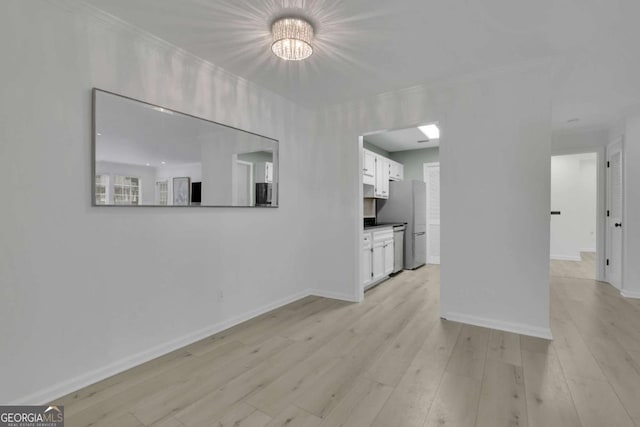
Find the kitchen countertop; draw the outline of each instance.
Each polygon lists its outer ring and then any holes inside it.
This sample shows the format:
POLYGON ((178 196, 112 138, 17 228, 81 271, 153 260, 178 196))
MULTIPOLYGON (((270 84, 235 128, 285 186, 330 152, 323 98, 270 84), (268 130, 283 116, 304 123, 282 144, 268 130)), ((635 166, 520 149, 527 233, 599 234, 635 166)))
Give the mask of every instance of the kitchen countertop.
POLYGON ((404 225, 407 223, 384 223, 382 224, 373 225, 369 226, 365 226, 364 229, 366 231, 385 228, 390 228, 394 226, 400 225, 404 225))

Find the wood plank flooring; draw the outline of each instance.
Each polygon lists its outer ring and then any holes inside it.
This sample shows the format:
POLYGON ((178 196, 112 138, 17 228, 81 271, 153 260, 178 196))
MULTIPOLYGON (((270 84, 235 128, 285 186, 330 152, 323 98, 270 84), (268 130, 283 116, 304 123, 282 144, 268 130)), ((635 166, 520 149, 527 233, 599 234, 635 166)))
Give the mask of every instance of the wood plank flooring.
POLYGON ((596 252, 581 252, 581 261, 551 260, 550 266, 551 272, 551 276, 560 277, 565 277, 589 279, 595 280, 596 276, 596 252))
POLYGON ((519 426, 640 426, 640 303, 622 298, 611 286, 591 280, 570 277, 571 271, 565 267, 560 277, 552 277, 551 306, 553 342, 441 320, 439 316, 439 267, 431 266, 404 272, 368 292, 362 304, 352 304, 311 296, 54 401, 65 406, 67 426, 161 427, 362 426, 476 426, 480 427, 519 426))

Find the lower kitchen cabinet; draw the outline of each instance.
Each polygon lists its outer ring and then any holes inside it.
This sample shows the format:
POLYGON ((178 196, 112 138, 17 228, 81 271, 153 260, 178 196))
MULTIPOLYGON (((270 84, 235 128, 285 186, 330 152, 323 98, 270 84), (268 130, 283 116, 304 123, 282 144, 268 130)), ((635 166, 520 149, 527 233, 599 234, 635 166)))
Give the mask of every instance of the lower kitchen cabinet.
POLYGON ((392 228, 385 228, 383 229, 364 233, 363 238, 363 254, 361 259, 362 277, 363 286, 366 287, 375 283, 385 278, 393 272, 394 260, 394 249, 393 232, 392 228))
POLYGON ((363 287, 371 283, 373 274, 372 273, 372 232, 365 232, 363 236, 363 241, 361 261, 361 278, 363 287))

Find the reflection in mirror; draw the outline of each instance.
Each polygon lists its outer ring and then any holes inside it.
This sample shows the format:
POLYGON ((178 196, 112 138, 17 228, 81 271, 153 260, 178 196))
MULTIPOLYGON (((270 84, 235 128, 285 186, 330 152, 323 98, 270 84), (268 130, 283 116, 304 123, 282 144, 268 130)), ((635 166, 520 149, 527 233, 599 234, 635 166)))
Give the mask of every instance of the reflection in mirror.
POLYGON ((94 89, 95 162, 94 205, 154 206, 242 206, 277 207, 278 161, 278 142, 275 140, 100 90, 94 89))

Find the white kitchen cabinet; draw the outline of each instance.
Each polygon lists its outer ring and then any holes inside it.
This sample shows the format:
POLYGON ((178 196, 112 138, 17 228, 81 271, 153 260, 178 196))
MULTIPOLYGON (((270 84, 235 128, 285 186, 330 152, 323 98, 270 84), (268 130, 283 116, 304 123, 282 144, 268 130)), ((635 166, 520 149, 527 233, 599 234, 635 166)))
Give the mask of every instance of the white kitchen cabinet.
POLYGON ((393 232, 392 228, 384 228, 384 229, 367 233, 366 231, 363 240, 362 273, 363 287, 381 280, 393 272, 394 258, 394 249, 393 232))
POLYGON ((392 180, 396 181, 400 181, 404 179, 404 165, 400 163, 393 160, 389 160, 389 179, 392 180))
POLYGON ((273 162, 259 162, 255 164, 255 183, 273 183, 273 162))
POLYGON ((372 268, 372 233, 366 231, 363 236, 363 241, 361 263, 361 278, 363 287, 365 287, 371 282, 373 277, 372 268))
POLYGON ((375 181, 374 194, 376 198, 388 199, 389 195, 389 160, 384 157, 380 156, 376 156, 375 161, 375 181))
POLYGON ((373 241, 372 264, 372 271, 373 275, 372 277, 372 281, 376 281, 384 277, 384 259, 385 251, 384 242, 378 241, 373 241))
POLYGON ((394 269, 394 264, 395 258, 393 237, 392 236, 390 240, 386 239, 383 247, 384 251, 384 275, 386 276, 392 273, 394 269))
POLYGON ((375 174, 376 170, 375 166, 376 162, 376 155, 372 152, 363 148, 363 184, 375 185, 375 174))
POLYGON ((399 163, 363 148, 363 184, 367 184, 373 186, 373 193, 369 195, 365 194, 365 197, 369 197, 389 199, 389 180, 404 180, 404 166, 399 163))

